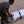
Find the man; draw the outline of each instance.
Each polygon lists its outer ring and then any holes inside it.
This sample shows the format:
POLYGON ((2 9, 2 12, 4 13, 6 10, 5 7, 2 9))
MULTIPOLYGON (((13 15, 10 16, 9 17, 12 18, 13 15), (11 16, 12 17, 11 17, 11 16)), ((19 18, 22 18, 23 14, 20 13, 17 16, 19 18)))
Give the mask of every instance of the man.
POLYGON ((9 11, 10 4, 11 6, 14 2, 14 0, 9 0, 9 2, 4 2, 0 3, 0 12, 1 20, 1 24, 4 24, 3 20, 4 22, 4 18, 6 22, 7 22, 10 23, 8 22, 6 16, 7 18, 6 11, 11 18, 9 11))

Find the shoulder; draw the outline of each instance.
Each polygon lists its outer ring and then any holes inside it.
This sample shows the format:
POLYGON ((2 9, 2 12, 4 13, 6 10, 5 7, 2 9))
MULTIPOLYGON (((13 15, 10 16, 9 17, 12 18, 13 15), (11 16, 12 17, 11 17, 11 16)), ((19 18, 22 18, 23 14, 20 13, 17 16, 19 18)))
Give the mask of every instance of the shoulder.
POLYGON ((2 3, 5 7, 9 8, 10 6, 9 2, 2 2, 2 3))
POLYGON ((8 3, 7 1, 5 5, 8 9, 10 6, 9 1, 8 3))
POLYGON ((2 4, 9 5, 10 5, 9 2, 2 2, 2 4))

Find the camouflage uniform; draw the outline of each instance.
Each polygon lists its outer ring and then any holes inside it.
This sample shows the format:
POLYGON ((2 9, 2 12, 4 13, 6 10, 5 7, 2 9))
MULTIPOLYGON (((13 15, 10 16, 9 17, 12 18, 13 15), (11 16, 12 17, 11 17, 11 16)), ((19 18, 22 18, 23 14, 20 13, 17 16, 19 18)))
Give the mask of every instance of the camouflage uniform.
POLYGON ((10 6, 9 2, 3 2, 1 3, 0 4, 0 12, 1 20, 1 24, 4 24, 3 20, 4 22, 4 18, 6 22, 7 21, 8 22, 6 17, 3 13, 3 7, 7 7, 8 10, 10 6))

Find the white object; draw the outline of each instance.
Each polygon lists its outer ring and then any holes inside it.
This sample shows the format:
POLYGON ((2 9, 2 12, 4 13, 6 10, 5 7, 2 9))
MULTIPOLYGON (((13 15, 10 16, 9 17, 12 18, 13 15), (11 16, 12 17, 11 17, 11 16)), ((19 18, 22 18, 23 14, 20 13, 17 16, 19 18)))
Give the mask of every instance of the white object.
POLYGON ((14 21, 18 19, 20 16, 19 12, 17 11, 10 13, 14 16, 12 17, 14 21))
POLYGON ((22 17, 24 17, 24 9, 20 9, 19 12, 20 12, 22 17))
POLYGON ((12 17, 14 21, 18 19, 20 16, 21 13, 22 18, 23 16, 24 18, 24 9, 21 9, 17 11, 10 13, 14 16, 12 17), (18 13, 20 12, 20 14, 18 13))

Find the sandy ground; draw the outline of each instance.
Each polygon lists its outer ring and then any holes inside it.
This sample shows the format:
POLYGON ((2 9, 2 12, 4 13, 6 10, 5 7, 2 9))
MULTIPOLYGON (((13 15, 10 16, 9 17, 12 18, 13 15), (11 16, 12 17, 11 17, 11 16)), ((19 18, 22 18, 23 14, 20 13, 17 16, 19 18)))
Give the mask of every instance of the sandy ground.
MULTIPOLYGON (((10 5, 9 13, 10 12, 11 13, 12 12, 20 9, 24 9, 24 0, 14 0, 14 1, 13 5, 10 5)), ((21 21, 20 19, 18 20, 14 23, 11 24, 24 24, 24 19, 23 17, 21 21)), ((7 1, 4 0, 0 0, 0 2, 4 2, 5 1, 5 2, 10 0, 5 0, 7 1)))

